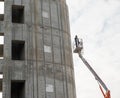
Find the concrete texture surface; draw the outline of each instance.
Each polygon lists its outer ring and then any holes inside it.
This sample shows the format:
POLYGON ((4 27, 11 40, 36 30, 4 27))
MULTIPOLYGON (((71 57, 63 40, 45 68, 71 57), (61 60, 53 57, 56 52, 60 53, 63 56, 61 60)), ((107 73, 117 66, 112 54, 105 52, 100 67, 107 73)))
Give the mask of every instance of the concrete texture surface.
MULTIPOLYGON (((76 98, 75 90, 74 73, 72 55, 70 36, 69 22, 68 9, 65 0, 5 0, 5 6, 4 21, 0 21, 0 33, 4 33, 4 47, 3 52, 4 59, 0 60, 0 73, 3 73, 3 98, 16 98, 18 97, 12 93, 17 93, 11 91, 12 86, 17 85, 14 83, 18 83, 24 84, 24 89, 21 93, 20 97, 18 98, 76 98), (24 60, 12 60, 12 41, 24 41, 24 60), (15 5, 24 6, 24 12, 23 14, 24 18, 23 23, 13 23, 12 20, 12 6, 15 5)), ((18 87, 22 90, 19 86, 15 86, 18 87)))

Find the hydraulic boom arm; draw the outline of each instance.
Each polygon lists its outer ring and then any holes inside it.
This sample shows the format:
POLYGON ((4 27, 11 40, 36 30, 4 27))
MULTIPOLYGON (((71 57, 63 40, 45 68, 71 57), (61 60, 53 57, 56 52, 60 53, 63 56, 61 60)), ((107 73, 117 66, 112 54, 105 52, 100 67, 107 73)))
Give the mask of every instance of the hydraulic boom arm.
POLYGON ((101 84, 106 91, 108 91, 108 89, 105 84, 100 78, 97 74, 89 64, 81 54, 79 54, 79 56, 88 69, 89 69, 94 76, 97 81, 101 84))
POLYGON ((100 89, 104 97, 104 98, 110 98, 110 92, 109 89, 107 87, 104 82, 101 79, 90 65, 89 63, 87 62, 83 56, 81 55, 81 53, 79 53, 79 56, 81 59, 86 66, 91 72, 94 75, 95 78, 101 84, 99 85, 100 89), (106 93, 103 92, 102 87, 105 89, 106 93), (100 86, 100 85, 102 85, 100 86), (101 86, 103 86, 101 87, 101 86))
POLYGON ((86 66, 94 76, 96 80, 98 81, 100 89, 104 97, 104 98, 111 98, 111 96, 110 96, 110 91, 102 80, 97 74, 92 67, 90 66, 90 64, 85 60, 85 58, 81 55, 81 50, 83 49, 83 43, 82 40, 80 42, 77 36, 75 36, 75 45, 76 45, 76 47, 74 51, 74 53, 78 53, 79 56, 85 65, 86 65, 86 66), (106 93, 104 93, 104 91, 102 90, 102 87, 105 89, 106 93), (101 86, 103 86, 101 87, 101 86))

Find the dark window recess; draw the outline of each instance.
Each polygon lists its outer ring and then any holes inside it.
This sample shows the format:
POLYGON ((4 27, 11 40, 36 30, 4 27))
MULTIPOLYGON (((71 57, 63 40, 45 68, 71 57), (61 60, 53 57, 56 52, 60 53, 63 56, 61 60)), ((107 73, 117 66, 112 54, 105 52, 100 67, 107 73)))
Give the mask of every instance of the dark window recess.
POLYGON ((2 33, 0 33, 0 59, 3 59, 4 58, 3 54, 4 56, 3 52, 4 48, 3 50, 4 44, 4 34, 2 33))
POLYGON ((25 98, 25 81, 12 81, 11 84, 11 98, 25 98))
POLYGON ((24 6, 17 5, 13 5, 12 8, 12 22, 15 23, 24 23, 24 6))
POLYGON ((3 59, 3 45, 0 45, 0 59, 3 59))
POLYGON ((0 21, 4 21, 4 14, 0 14, 0 21))
POLYGON ((12 60, 24 60, 25 58, 25 45, 24 47, 25 41, 23 41, 13 40, 12 43, 12 60))

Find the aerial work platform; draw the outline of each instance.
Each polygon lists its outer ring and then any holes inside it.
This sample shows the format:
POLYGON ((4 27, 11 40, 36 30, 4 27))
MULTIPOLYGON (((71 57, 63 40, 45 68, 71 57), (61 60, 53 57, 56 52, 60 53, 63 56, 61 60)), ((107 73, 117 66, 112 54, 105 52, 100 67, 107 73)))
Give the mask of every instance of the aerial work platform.
POLYGON ((79 53, 78 54, 80 58, 89 70, 94 76, 97 81, 99 85, 99 87, 104 97, 105 98, 111 98, 110 93, 110 91, 102 80, 97 74, 87 61, 82 55, 81 51, 83 50, 83 43, 82 38, 80 42, 79 39, 76 34, 75 39, 75 46, 76 46, 73 52, 75 53, 79 53), (104 93, 103 89, 101 88, 104 88, 106 92, 104 93))
POLYGON ((72 52, 77 53, 78 53, 84 48, 80 47, 76 47, 74 51, 72 52))

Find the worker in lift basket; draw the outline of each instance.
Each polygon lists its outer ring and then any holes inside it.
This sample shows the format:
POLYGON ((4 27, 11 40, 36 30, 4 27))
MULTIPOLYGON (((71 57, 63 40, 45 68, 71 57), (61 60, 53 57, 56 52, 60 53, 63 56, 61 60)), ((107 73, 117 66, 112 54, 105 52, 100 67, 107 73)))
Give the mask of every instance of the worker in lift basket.
POLYGON ((74 39, 75 39, 75 42, 76 48, 79 47, 82 49, 83 47, 83 40, 81 38, 79 42, 79 37, 78 39, 77 34, 74 39))

